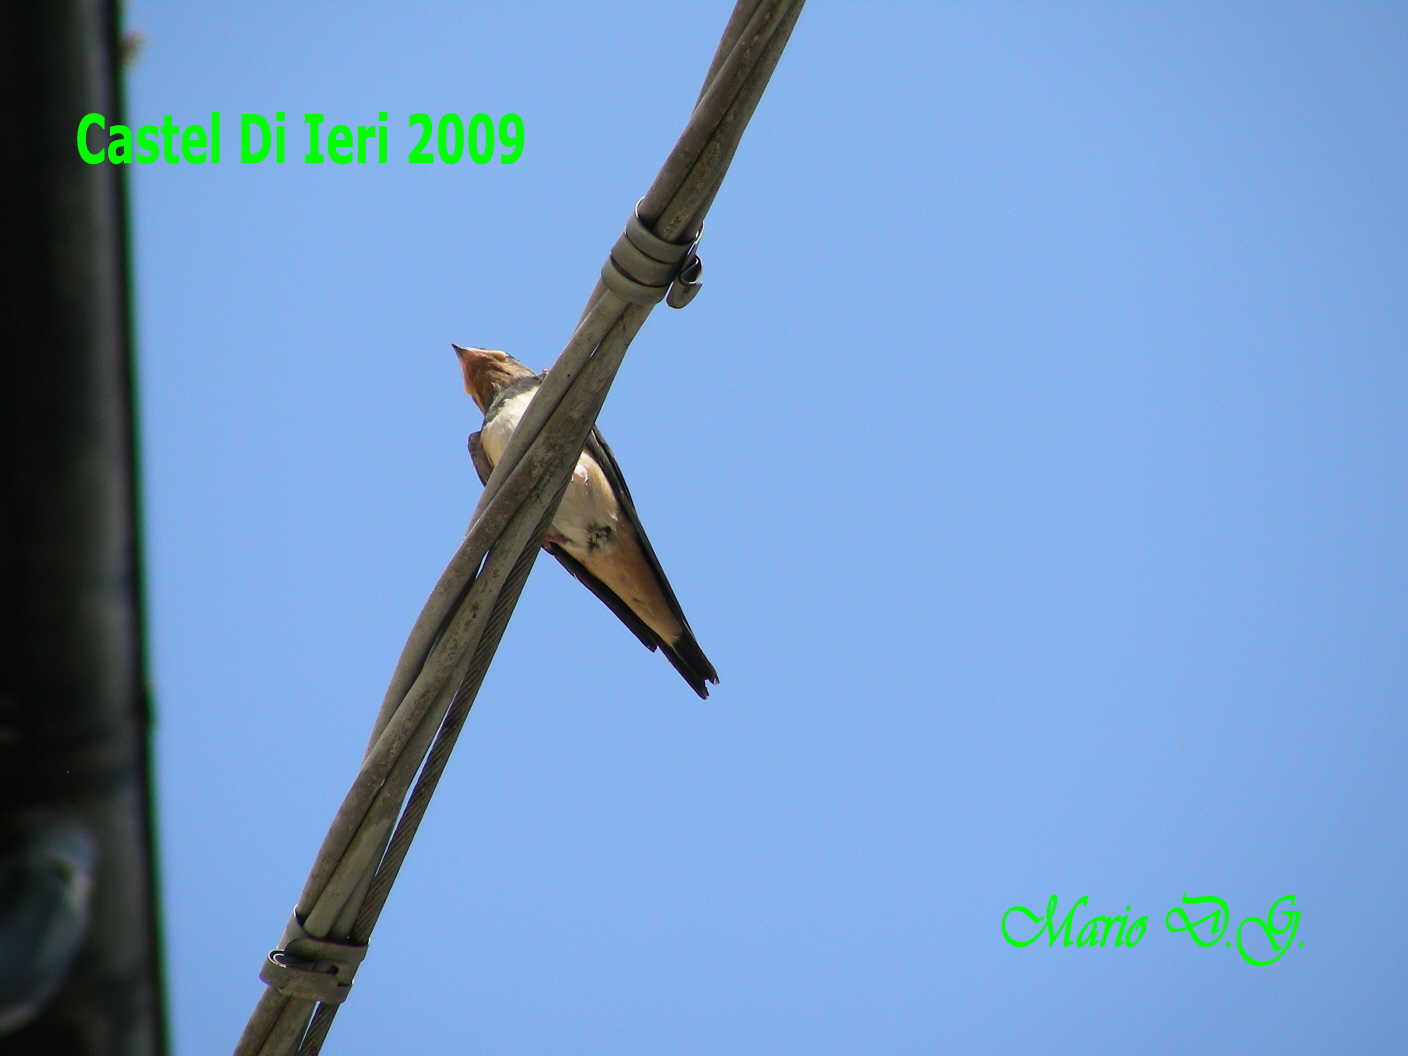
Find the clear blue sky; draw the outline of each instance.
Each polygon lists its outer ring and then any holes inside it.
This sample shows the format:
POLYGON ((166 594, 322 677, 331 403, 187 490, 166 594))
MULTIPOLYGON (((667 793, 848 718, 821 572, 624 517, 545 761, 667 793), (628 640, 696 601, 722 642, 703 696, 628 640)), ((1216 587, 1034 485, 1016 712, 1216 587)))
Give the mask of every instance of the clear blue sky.
MULTIPOLYGON (((657 311, 630 351, 601 418, 662 560, 722 683, 705 704, 550 559, 540 560, 330 1041, 329 1053, 1385 1052, 1408 1031, 1396 922, 1405 888, 1405 458, 1408 10, 1402 5, 814 4, 805 12, 707 223, 704 292, 686 312, 657 311), (1294 893, 1303 943, 1267 969, 1165 930, 1163 913, 1185 893, 1225 898, 1235 923, 1294 893), (1150 918, 1137 948, 1012 948, 998 926, 1008 906, 1042 907, 1050 896, 1150 918)), ((355 767, 405 634, 463 531, 480 490, 464 446, 481 419, 461 389, 450 341, 505 348, 537 368, 558 355, 612 241, 685 122, 729 5, 194 4, 135 2, 127 16, 147 44, 128 81, 133 122, 286 111, 291 140, 306 111, 351 124, 389 112, 388 164, 252 166, 133 166, 131 181, 165 908, 175 1043, 180 1055, 228 1051, 261 989, 257 977, 355 767), (521 113, 527 148, 516 165, 410 166, 409 113, 521 113)))

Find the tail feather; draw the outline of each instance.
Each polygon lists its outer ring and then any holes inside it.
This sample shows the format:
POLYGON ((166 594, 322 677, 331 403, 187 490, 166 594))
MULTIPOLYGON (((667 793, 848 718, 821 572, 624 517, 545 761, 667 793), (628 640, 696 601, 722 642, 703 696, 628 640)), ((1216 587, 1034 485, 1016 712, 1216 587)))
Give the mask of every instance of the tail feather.
POLYGON ((684 633, 672 643, 661 643, 662 651, 670 662, 701 699, 707 699, 708 695, 707 682, 717 684, 719 680, 716 672, 690 631, 686 629, 684 633))

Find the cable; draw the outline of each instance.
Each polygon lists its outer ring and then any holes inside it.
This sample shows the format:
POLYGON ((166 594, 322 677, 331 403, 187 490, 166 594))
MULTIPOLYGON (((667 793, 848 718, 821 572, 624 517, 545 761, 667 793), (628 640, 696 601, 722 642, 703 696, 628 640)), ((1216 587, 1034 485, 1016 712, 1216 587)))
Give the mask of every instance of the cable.
POLYGON ((268 954, 261 976, 268 982, 235 1049, 236 1056, 314 1056, 322 1046, 407 852, 487 671, 549 523, 626 350, 664 290, 673 284, 670 300, 687 302, 697 287, 698 263, 694 248, 703 220, 803 6, 803 0, 740 0, 731 17, 689 121, 609 258, 572 336, 547 375, 489 478, 464 538, 431 593, 404 646, 376 719, 361 768, 330 827, 277 949, 268 954))

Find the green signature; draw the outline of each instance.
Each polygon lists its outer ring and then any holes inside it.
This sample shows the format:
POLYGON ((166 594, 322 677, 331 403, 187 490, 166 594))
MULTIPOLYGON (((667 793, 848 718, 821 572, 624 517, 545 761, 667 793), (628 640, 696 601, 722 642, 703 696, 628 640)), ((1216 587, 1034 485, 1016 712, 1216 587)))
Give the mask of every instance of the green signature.
MULTIPOLYGON (((1086 896, 1077 899, 1060 919, 1057 912, 1058 898, 1054 893, 1047 902, 1045 913, 1039 914, 1024 906, 1011 906, 1002 916, 1001 929, 1004 939, 1013 946, 1028 947, 1046 935, 1049 947, 1055 947, 1059 937, 1064 947, 1136 946, 1145 934, 1148 916, 1130 917, 1131 907, 1126 905, 1124 914, 1093 915, 1076 929, 1075 913, 1089 902, 1086 896), (1016 932, 1009 929, 1009 917, 1016 932)), ((1294 908, 1295 895, 1285 895, 1272 903, 1265 920, 1251 915, 1240 921, 1233 934, 1238 952, 1249 965, 1267 966, 1277 962, 1295 940, 1301 912, 1294 908), (1254 937, 1259 932, 1271 955, 1261 960, 1261 942, 1254 937), (1251 950, 1244 936, 1244 931, 1251 939, 1251 950)), ((1209 948, 1222 942, 1230 949, 1234 940, 1226 937, 1231 925, 1231 913, 1226 901, 1215 896, 1190 896, 1184 892, 1180 905, 1170 908, 1165 915, 1165 928, 1172 934, 1187 932, 1198 947, 1209 948)))
MULTIPOLYGON (((1243 959, 1253 966, 1267 966, 1276 962, 1289 948, 1297 933, 1301 911, 1291 908, 1280 909, 1284 919, 1278 922, 1277 911, 1284 903, 1294 907, 1295 895, 1285 895, 1273 902, 1265 920, 1252 916, 1242 919, 1235 932, 1236 946, 1243 959), (1248 950, 1242 934, 1249 924, 1259 931, 1269 947, 1270 955, 1267 959, 1260 959, 1248 950)), ((1224 939, 1232 917, 1226 902, 1214 896, 1192 897, 1185 893, 1182 897, 1182 905, 1173 907, 1166 913, 1165 926, 1174 935, 1186 930, 1200 947, 1212 947, 1221 939, 1229 948, 1233 941, 1224 939), (1194 922, 1182 906, 1213 906, 1212 911, 1194 922), (1212 921, 1205 937, 1198 932, 1198 927, 1212 921), (1173 919, 1177 913, 1183 923, 1176 926, 1173 919)))

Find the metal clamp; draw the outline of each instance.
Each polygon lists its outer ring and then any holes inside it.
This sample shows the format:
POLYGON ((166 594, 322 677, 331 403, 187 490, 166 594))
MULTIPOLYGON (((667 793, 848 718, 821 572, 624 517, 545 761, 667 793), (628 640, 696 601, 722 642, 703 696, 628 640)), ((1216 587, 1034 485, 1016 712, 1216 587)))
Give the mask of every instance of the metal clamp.
POLYGON ((701 286, 702 265, 697 250, 703 227, 686 243, 672 243, 660 238, 647 228, 640 216, 638 202, 623 232, 616 242, 602 268, 601 277, 607 287, 627 301, 642 305, 652 305, 664 300, 672 308, 682 308, 692 301, 701 286))
POLYGON ((287 997, 340 1005, 346 1000, 357 969, 367 953, 367 946, 343 943, 312 937, 305 932, 295 912, 285 929, 282 948, 268 953, 259 973, 261 980, 287 997))

